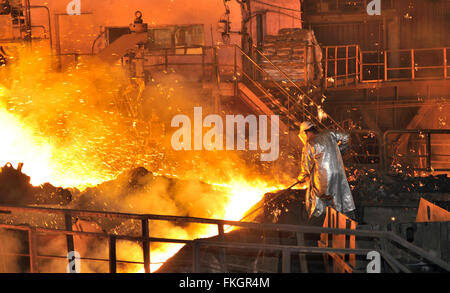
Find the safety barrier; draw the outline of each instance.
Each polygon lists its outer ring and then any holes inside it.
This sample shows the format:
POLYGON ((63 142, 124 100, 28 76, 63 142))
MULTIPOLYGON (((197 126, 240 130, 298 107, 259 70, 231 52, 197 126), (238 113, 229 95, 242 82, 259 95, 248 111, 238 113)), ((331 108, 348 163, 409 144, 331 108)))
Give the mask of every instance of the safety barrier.
POLYGON ((357 83, 360 77, 360 73, 359 71, 361 67, 360 56, 360 49, 358 45, 344 45, 342 46, 327 46, 323 47, 325 54, 325 88, 333 87, 346 86, 357 83))
MULTIPOLYGON (((221 255, 220 259, 222 271, 226 271, 226 261, 225 248, 254 251, 265 250, 282 252, 282 272, 288 273, 292 270, 290 262, 292 253, 309 254, 342 254, 367 255, 372 249, 341 248, 342 244, 333 244, 329 247, 311 247, 300 245, 295 246, 291 245, 267 244, 226 241, 224 226, 228 225, 258 231, 281 231, 292 232, 302 235, 306 233, 348 235, 346 236, 378 238, 393 242, 407 250, 418 255, 427 261, 445 270, 450 272, 450 265, 393 233, 384 231, 361 231, 353 229, 331 228, 275 224, 264 224, 210 219, 142 214, 132 214, 61 209, 30 207, 0 206, 0 213, 10 216, 26 214, 28 216, 39 214, 58 216, 63 218, 65 228, 61 229, 41 227, 32 223, 18 225, 10 224, 0 224, 1 229, 27 231, 28 252, 21 255, 28 258, 30 272, 35 273, 39 272, 39 259, 45 258, 56 259, 66 258, 65 256, 51 255, 40 255, 39 250, 39 238, 45 235, 57 235, 66 237, 67 253, 75 251, 74 237, 78 236, 108 239, 108 258, 89 258, 81 257, 81 260, 90 261, 100 261, 109 263, 109 273, 115 273, 117 264, 123 262, 142 264, 146 273, 150 273, 150 243, 168 243, 189 244, 192 249, 192 272, 199 272, 200 266, 199 252, 202 247, 215 247, 219 249, 221 255), (186 224, 195 223, 218 226, 218 241, 203 239, 194 240, 150 237, 151 228, 148 221, 166 221, 186 224), (72 226, 74 217, 85 217, 100 220, 132 220, 141 222, 141 236, 124 233, 91 232, 73 231, 72 226), (133 262, 116 259, 116 243, 120 239, 140 243, 142 248, 143 262, 133 262)), ((394 271, 405 271, 405 268, 394 261, 387 261, 394 271)), ((382 257, 387 256, 386 252, 379 251, 382 257)), ((336 222, 335 227, 342 227, 336 222)))
MULTIPOLYGON (((356 265, 356 254, 329 253, 324 255, 324 261, 327 272, 342 273, 352 273, 356 265)), ((332 228, 356 230, 357 222, 338 212, 334 209, 330 207, 326 207, 326 214, 323 226, 325 228, 332 228)), ((356 240, 354 235, 332 234, 321 234, 320 236, 319 247, 326 247, 356 249, 356 240)))
POLYGON ((422 80, 437 79, 445 80, 449 78, 450 66, 447 61, 447 57, 450 52, 450 47, 438 48, 404 49, 396 50, 370 51, 362 51, 358 45, 345 45, 341 46, 327 46, 323 48, 325 52, 324 62, 325 66, 325 88, 345 87, 363 83, 422 80))
POLYGON ((450 221, 450 212, 428 201, 421 197, 418 210, 416 218, 416 222, 441 222, 450 221))

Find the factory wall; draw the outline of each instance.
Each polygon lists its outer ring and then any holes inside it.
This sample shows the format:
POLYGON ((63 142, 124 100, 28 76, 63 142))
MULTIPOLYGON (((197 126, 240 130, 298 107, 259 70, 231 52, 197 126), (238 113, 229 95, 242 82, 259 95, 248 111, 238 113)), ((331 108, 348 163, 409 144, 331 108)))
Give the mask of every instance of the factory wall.
POLYGON ((301 5, 299 0, 281 0, 275 1, 259 0, 255 0, 250 2, 251 15, 248 27, 249 32, 253 40, 253 44, 257 45, 258 21, 258 15, 260 15, 262 19, 262 30, 263 36, 268 35, 277 35, 280 29, 287 28, 302 28, 301 15, 301 5))
MULTIPOLYGON (((93 42, 99 36, 104 26, 127 26, 134 21, 136 10, 143 12, 143 20, 151 26, 158 26, 176 24, 204 24, 205 36, 205 45, 211 45, 221 42, 221 33, 218 28, 219 19, 226 12, 222 0, 125 0, 80 0, 81 6, 81 15, 67 15, 67 6, 72 0, 31 0, 31 5, 43 5, 48 7, 51 14, 52 38, 55 48, 60 44, 60 53, 90 53, 93 42)), ((47 27, 47 16, 44 9, 32 9, 32 25, 43 25, 47 27)), ((234 30, 238 30, 240 26, 240 9, 238 4, 230 3, 232 10, 231 19, 234 30)), ((33 31, 34 37, 42 36, 43 30, 36 27, 33 31)), ((237 38, 233 36, 233 42, 237 38)))
POLYGON ((363 50, 425 48, 431 48, 449 46, 448 31, 450 27, 450 1, 446 0, 382 0, 381 16, 369 16, 366 11, 362 0, 346 1, 336 0, 305 0, 303 5, 305 9, 303 17, 306 27, 314 29, 319 42, 324 45, 339 45, 356 43, 360 45, 363 50), (342 3, 336 7, 335 3, 342 3), (354 8, 349 9, 349 5, 354 8))
MULTIPOLYGON (((50 13, 52 42, 59 53, 65 54, 70 53, 91 53, 93 41, 99 36, 104 26, 127 26, 134 21, 134 13, 139 9, 143 14, 143 19, 150 27, 175 24, 204 24, 206 45, 222 43, 221 29, 218 22, 225 13, 225 8, 223 0, 93 0, 79 0, 81 4, 81 15, 67 15, 67 6, 73 0, 30 0, 31 6, 48 6, 50 13)), ((264 35, 270 35, 277 34, 280 29, 285 28, 301 27, 300 0, 256 0, 251 2, 251 13, 248 24, 249 32, 255 43, 257 29, 256 18, 257 14, 263 15, 264 28, 264 35)), ((237 1, 231 1, 226 3, 230 9, 231 30, 236 33, 242 30, 242 14, 241 7, 237 1)), ((44 9, 32 8, 32 24, 36 26, 43 26, 48 29, 48 20, 47 13, 44 9)), ((34 27, 33 32, 33 37, 45 37, 43 27, 34 27)), ((231 43, 241 45, 240 34, 234 33, 231 36, 231 43)))
POLYGON ((394 8, 401 12, 399 26, 401 48, 429 48, 450 46, 450 40, 448 36, 450 28, 450 1, 446 0, 418 0, 412 1, 408 0, 397 0, 393 2, 394 8))

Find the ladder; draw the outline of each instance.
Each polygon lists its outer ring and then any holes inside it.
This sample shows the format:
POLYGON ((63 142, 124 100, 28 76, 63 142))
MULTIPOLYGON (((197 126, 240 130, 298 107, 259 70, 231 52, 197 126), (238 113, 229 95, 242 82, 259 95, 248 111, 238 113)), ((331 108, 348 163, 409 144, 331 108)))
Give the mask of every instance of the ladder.
POLYGON ((298 130, 301 123, 305 120, 310 120, 320 127, 326 129, 344 129, 334 119, 324 112, 321 106, 311 97, 310 92, 307 92, 296 83, 284 72, 274 64, 255 47, 251 53, 255 56, 251 57, 240 48, 236 46, 242 61, 242 78, 238 85, 239 96, 243 101, 257 112, 269 115, 279 115, 281 127, 287 130, 298 130), (265 70, 260 65, 256 60, 264 60, 265 64, 280 75, 284 77, 284 80, 278 81, 274 78, 265 70))

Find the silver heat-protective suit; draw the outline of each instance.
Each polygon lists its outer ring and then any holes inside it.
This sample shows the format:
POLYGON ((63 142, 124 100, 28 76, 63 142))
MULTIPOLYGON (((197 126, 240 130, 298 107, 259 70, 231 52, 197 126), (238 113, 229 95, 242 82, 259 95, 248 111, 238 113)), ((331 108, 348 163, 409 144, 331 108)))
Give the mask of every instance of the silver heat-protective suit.
POLYGON ((341 151, 345 151, 349 145, 350 139, 349 135, 343 132, 327 130, 316 134, 308 140, 303 149, 301 168, 299 179, 301 181, 309 178, 309 186, 306 195, 306 208, 310 217, 314 216, 319 218, 324 212, 326 206, 331 205, 339 212, 346 213, 355 209, 354 203, 350 188, 346 176, 341 151), (332 198, 334 202, 323 200, 320 198, 332 198))

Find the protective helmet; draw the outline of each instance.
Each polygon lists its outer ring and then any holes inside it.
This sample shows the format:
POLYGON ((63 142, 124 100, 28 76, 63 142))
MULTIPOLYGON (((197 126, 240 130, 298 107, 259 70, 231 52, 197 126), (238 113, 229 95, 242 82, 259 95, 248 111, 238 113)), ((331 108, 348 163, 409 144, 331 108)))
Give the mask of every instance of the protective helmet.
POLYGON ((305 144, 306 144, 307 139, 306 132, 308 130, 316 126, 310 121, 304 121, 300 126, 300 130, 299 137, 304 145, 305 144))

